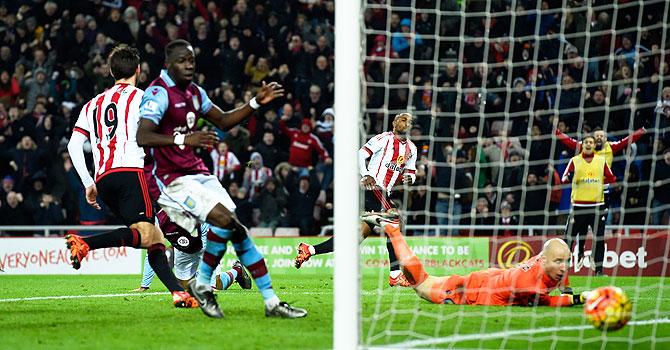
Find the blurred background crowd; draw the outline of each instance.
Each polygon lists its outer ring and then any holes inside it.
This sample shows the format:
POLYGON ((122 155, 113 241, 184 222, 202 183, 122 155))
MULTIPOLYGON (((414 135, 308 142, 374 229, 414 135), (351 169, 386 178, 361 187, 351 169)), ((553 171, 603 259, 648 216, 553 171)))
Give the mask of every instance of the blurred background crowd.
MULTIPOLYGON (((573 153, 554 139, 554 128, 576 138, 596 128, 606 129, 612 140, 623 138, 642 126, 649 130, 637 144, 615 157, 614 170, 621 185, 616 188, 609 222, 630 224, 667 223, 670 210, 670 79, 666 5, 664 1, 626 2, 590 1, 590 8, 580 1, 539 1, 491 1, 369 0, 365 2, 365 127, 369 137, 388 130, 394 114, 410 110, 417 118, 411 137, 419 149, 418 182, 404 192, 409 224, 559 224, 569 210, 569 190, 557 184, 557 176, 573 153), (656 215, 646 215, 650 206, 656 215), (468 17, 457 12, 463 7, 468 17)), ((118 41, 138 47, 142 60, 139 87, 145 89, 163 68, 163 45, 179 37, 190 41, 196 53, 196 81, 223 110, 230 110, 250 99, 263 81, 277 81, 286 88, 285 97, 262 108, 242 125, 219 133, 222 143, 198 153, 235 199, 241 221, 251 227, 298 227, 302 235, 316 235, 332 216, 333 105, 334 2, 315 0, 158 0, 63 1, 19 0, 0 3, 0 225, 118 224, 110 212, 89 207, 65 147, 82 104, 114 83, 104 59, 118 41)), ((203 121, 200 128, 214 128, 203 121)), ((4 232, 13 235, 32 233, 4 232)))
MULTIPOLYGON (((620 140, 645 126, 647 132, 636 144, 616 155, 613 168, 617 181, 610 205, 609 224, 667 224, 670 205, 670 39, 668 28, 668 4, 664 1, 544 0, 492 1, 390 1, 394 8, 389 12, 384 0, 369 0, 365 10, 367 53, 365 65, 367 95, 366 110, 371 134, 385 130, 387 116, 411 108, 418 120, 411 137, 421 151, 418 187, 406 196, 410 210, 409 224, 449 224, 544 225, 565 223, 570 205, 570 185, 560 185, 560 176, 574 151, 565 147, 555 136, 556 129, 577 139, 598 129, 606 129, 610 141, 620 140)), ((502 227, 496 234, 517 234, 502 227)))

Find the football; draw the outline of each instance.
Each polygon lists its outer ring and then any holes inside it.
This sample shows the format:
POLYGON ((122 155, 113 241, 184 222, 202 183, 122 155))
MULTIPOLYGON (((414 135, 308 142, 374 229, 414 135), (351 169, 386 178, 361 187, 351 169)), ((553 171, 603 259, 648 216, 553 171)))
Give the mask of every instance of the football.
POLYGON ((606 331, 612 331, 620 329, 625 326, 631 318, 632 310, 632 304, 624 291, 620 288, 612 286, 598 288, 589 293, 585 301, 584 308, 584 312, 586 317, 595 328, 606 331))

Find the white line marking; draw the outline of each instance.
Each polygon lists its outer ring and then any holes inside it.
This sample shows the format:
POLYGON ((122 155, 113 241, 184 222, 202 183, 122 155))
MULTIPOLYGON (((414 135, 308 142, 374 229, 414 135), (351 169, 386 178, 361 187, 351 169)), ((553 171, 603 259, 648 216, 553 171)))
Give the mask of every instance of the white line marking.
MULTIPOLYGON (((111 294, 74 295, 48 296, 0 299, 0 303, 7 302, 29 301, 50 300, 73 299, 98 298, 130 297, 134 296, 161 295, 169 295, 169 292, 135 292, 131 293, 111 294)), ((298 295, 332 295, 332 292, 316 292, 283 290, 281 294, 298 295)), ((370 291, 369 292, 363 291, 362 295, 366 297, 377 297, 379 293, 370 291)), ((404 293, 402 294, 398 294, 397 297, 417 298, 414 293, 404 293)), ((244 292, 241 290, 235 290, 235 292, 244 292)), ((234 292, 232 290, 227 292, 234 292)))
POLYGON ((135 296, 158 295, 168 295, 168 292, 138 292, 134 293, 110 294, 77 295, 50 296, 35 297, 17 298, 0 299, 0 303, 5 302, 31 301, 42 300, 53 300, 70 299, 93 298, 99 298, 122 297, 135 296))
MULTIPOLYGON (((502 338, 506 338, 519 335, 528 335, 542 333, 546 333, 566 331, 574 331, 592 329, 593 327, 589 325, 581 325, 577 326, 569 326, 553 327, 530 329, 510 330, 486 334, 475 333, 477 334, 452 335, 454 336, 429 339, 414 340, 393 344, 388 344, 381 347, 366 347, 366 349, 386 349, 390 347, 397 348, 410 348, 424 346, 436 345, 446 343, 453 343, 476 340, 488 340, 502 338)), ((632 321, 627 324, 630 326, 640 326, 656 324, 665 324, 670 323, 670 318, 662 318, 660 319, 632 321)))

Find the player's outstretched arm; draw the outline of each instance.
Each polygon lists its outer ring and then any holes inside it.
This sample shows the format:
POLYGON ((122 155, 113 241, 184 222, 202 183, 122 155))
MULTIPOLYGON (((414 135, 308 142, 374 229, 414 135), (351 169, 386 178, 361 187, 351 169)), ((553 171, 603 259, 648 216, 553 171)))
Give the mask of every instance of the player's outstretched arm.
POLYGON ((617 153, 627 148, 629 144, 635 143, 646 133, 646 129, 643 127, 638 129, 632 134, 618 141, 610 142, 610 146, 613 153, 617 153))
POLYGON ((187 135, 180 134, 175 136, 158 133, 158 126, 152 120, 142 118, 137 133, 137 141, 138 145, 143 146, 157 147, 178 145, 180 146, 184 145, 192 147, 209 147, 214 145, 219 140, 217 134, 212 131, 196 131, 187 135))
POLYGON ((585 291, 580 293, 572 295, 564 294, 558 296, 540 295, 539 300, 539 305, 549 306, 554 307, 571 306, 576 305, 580 305, 584 304, 587 298, 589 297, 590 291, 585 291))
POLYGON ((562 132, 557 128, 556 130, 555 128, 555 135, 557 136, 558 140, 562 142, 566 147, 572 150, 577 150, 580 144, 576 139, 571 138, 567 135, 562 132))
POLYGON ((233 127, 241 122, 262 105, 266 104, 278 97, 284 96, 284 89, 280 84, 273 82, 266 84, 264 81, 256 96, 251 100, 242 106, 227 112, 222 111, 219 107, 215 105, 205 114, 205 118, 221 129, 227 129, 233 127))

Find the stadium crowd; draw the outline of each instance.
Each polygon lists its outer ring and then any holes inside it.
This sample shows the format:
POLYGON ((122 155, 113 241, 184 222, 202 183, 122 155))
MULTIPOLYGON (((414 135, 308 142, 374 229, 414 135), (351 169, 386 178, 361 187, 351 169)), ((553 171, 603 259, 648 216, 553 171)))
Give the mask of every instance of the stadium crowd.
MULTIPOLYGON (((606 130, 610 141, 619 140, 644 127, 642 138, 614 158, 613 168, 618 182, 611 197, 608 224, 667 224, 670 205, 670 37, 663 27, 665 2, 649 1, 643 3, 569 0, 564 8, 564 1, 522 1, 442 1, 437 4, 430 1, 392 1, 395 10, 388 13, 383 1, 370 1, 365 16, 368 51, 365 66, 367 89, 367 116, 372 134, 384 130, 386 116, 411 108, 418 120, 411 138, 422 151, 416 190, 409 195, 410 224, 455 224, 540 225, 565 223, 570 206, 570 188, 559 183, 567 161, 575 154, 555 137, 556 129, 577 139, 600 129, 606 130), (437 7, 443 12, 438 16, 433 12, 437 7), (465 8, 466 17, 457 12, 465 8)), ((518 233, 501 227, 497 234, 518 233)), ((473 234, 491 234, 491 230, 478 230, 473 234)))
MULTIPOLYGON (((616 157, 614 170, 622 186, 616 188, 612 207, 626 207, 625 215, 614 209, 609 221, 630 224, 667 223, 670 204, 670 92, 668 43, 662 41, 663 2, 654 2, 640 10, 637 3, 619 8, 616 17, 606 1, 593 1, 593 13, 574 0, 563 14, 560 1, 544 1, 540 4, 547 14, 534 16, 536 1, 518 1, 514 14, 488 17, 441 15, 437 24, 432 1, 416 1, 416 8, 410 12, 411 1, 391 1, 402 10, 390 12, 378 1, 367 1, 366 124, 370 136, 390 129, 390 121, 396 113, 409 110, 418 117, 411 137, 420 151, 416 183, 408 193, 408 223, 547 224, 559 222, 569 208, 569 189, 559 185, 562 168, 573 154, 554 138, 554 127, 574 137, 601 127, 617 140, 644 126, 650 131, 633 147, 616 157), (647 220, 647 206, 655 208, 654 220, 647 220), (624 34, 613 37, 608 29, 616 29, 624 34), (637 12, 645 14, 638 29, 637 12), (465 29, 464 44, 458 35, 465 29), (567 42, 559 39, 562 28, 567 42)), ((196 82, 207 90, 212 101, 227 111, 250 99, 263 81, 277 81, 286 88, 286 97, 262 108, 245 125, 218 131, 222 142, 212 150, 199 150, 201 157, 225 186, 238 206, 237 215, 249 227, 300 227, 300 233, 314 235, 332 216, 332 205, 334 12, 333 1, 172 0, 160 1, 6 1, 0 2, 0 217, 1 225, 113 224, 119 222, 106 210, 98 211, 89 206, 65 147, 82 104, 114 83, 104 59, 118 41, 138 47, 142 58, 139 88, 145 89, 163 67, 163 46, 179 37, 191 41, 196 54, 196 82)), ((492 1, 489 9, 474 1, 467 3, 467 12, 506 11, 507 1, 492 1)), ((438 1, 444 11, 457 11, 460 1, 438 1)))

